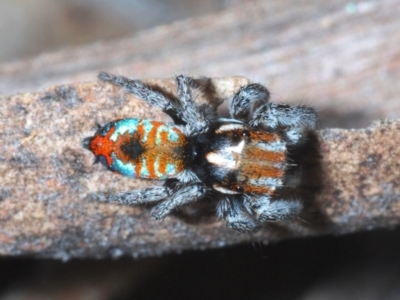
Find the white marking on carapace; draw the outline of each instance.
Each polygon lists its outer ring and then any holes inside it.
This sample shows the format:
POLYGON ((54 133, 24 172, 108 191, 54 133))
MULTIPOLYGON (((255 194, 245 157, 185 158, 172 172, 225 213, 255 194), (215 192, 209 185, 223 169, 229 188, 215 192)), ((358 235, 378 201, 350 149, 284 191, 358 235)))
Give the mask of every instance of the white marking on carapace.
POLYGON ((269 187, 270 190, 274 190, 276 186, 277 187, 283 186, 282 185, 282 180, 279 178, 261 177, 262 178, 255 179, 251 179, 249 180, 249 184, 257 186, 265 186, 269 187))
POLYGON ((256 146, 261 149, 266 151, 279 152, 285 152, 286 150, 286 144, 284 141, 278 140, 277 141, 269 142, 260 142, 256 143, 256 146))
POLYGON ((214 184, 213 187, 216 190, 222 193, 227 194, 233 194, 231 195, 239 194, 239 193, 228 189, 218 185, 214 184))
POLYGON ((214 132, 218 133, 222 133, 228 131, 239 129, 244 129, 244 126, 241 124, 226 124, 222 125, 214 132))
POLYGON ((218 153, 212 152, 211 152, 206 155, 206 157, 207 161, 212 164, 218 166, 231 169, 235 169, 236 165, 237 162, 233 159, 231 159, 227 158, 225 154, 217 152, 218 153))
POLYGON ((227 123, 243 124, 243 122, 235 119, 229 118, 219 118, 218 120, 219 122, 229 124, 227 123))
POLYGON ((245 142, 243 139, 238 145, 234 146, 227 147, 222 150, 229 152, 234 152, 240 154, 243 150, 245 143, 245 142))
POLYGON ((207 153, 206 156, 207 161, 217 166, 224 167, 222 168, 236 169, 239 167, 240 161, 240 157, 239 155, 243 150, 245 143, 243 139, 238 145, 234 146, 227 147, 220 150, 221 151, 207 153))

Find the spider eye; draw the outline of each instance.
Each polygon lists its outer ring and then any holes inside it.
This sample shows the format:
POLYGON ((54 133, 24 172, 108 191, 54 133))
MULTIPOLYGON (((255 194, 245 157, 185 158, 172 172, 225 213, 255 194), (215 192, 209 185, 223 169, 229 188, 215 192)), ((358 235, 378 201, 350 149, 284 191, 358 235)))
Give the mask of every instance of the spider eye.
POLYGON ((245 192, 244 191, 244 188, 240 186, 236 187, 236 192, 241 193, 245 192))
POLYGON ((237 143, 241 141, 242 139, 241 135, 237 132, 234 132, 232 135, 232 141, 233 143, 237 143))
POLYGON ((244 130, 242 133, 242 136, 247 137, 251 136, 250 135, 249 131, 248 130, 244 130))

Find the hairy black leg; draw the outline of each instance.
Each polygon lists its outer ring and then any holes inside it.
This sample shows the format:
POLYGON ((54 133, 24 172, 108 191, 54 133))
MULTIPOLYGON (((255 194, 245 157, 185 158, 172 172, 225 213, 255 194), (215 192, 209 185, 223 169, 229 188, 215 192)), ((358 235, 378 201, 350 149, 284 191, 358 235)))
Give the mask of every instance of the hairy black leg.
POLYGON ((191 91, 191 87, 197 86, 192 78, 182 75, 176 77, 178 96, 180 101, 182 114, 182 119, 187 125, 190 134, 197 134, 205 132, 208 128, 210 123, 216 119, 213 114, 213 110, 211 106, 204 104, 200 106, 195 106, 191 91))
POLYGON ((171 189, 165 186, 156 186, 158 187, 153 187, 140 190, 135 190, 127 192, 120 193, 112 195, 100 195, 99 200, 103 202, 108 202, 126 205, 132 205, 143 204, 143 203, 159 201, 168 197, 171 195, 172 191, 171 189))
POLYGON ((262 222, 269 221, 279 221, 291 218, 294 218, 299 215, 303 208, 302 202, 298 200, 285 200, 281 199, 272 201, 269 196, 246 196, 244 199, 244 204, 247 210, 252 213, 258 220, 262 222))
POLYGON ((172 102, 159 92, 153 90, 142 82, 138 80, 129 79, 123 76, 118 76, 106 73, 107 72, 101 72, 98 76, 99 79, 121 87, 126 91, 145 101, 154 106, 162 109, 166 113, 171 116, 172 119, 177 120, 182 120, 182 113, 180 109, 175 106, 172 102))
POLYGON ((234 96, 230 104, 230 113, 233 118, 243 121, 248 121, 251 111, 255 109, 260 105, 268 102, 270 95, 269 91, 263 86, 259 84, 250 84, 240 88, 240 89, 234 96))
POLYGON ((204 196, 206 192, 206 186, 202 183, 193 183, 183 186, 178 186, 172 195, 156 206, 151 210, 151 215, 158 220, 165 218, 172 210, 179 206, 192 202, 196 201, 200 199, 204 196))
POLYGON ((249 123, 250 127, 257 128, 275 130, 282 128, 284 128, 289 142, 292 144, 297 144, 308 130, 315 130, 317 119, 316 111, 312 108, 307 106, 286 105, 271 103, 266 103, 257 109, 254 113, 252 118, 249 123))
POLYGON ((243 211, 242 205, 240 200, 240 196, 236 196, 234 197, 227 197, 222 200, 218 203, 217 210, 217 216, 220 218, 225 220, 227 227, 234 229, 241 232, 247 232, 255 230, 259 225, 247 212, 243 211))

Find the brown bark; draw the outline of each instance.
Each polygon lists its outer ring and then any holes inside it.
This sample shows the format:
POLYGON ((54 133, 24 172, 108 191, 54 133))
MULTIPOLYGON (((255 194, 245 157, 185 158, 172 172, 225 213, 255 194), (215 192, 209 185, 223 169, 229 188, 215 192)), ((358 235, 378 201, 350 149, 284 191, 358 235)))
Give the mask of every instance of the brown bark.
MULTIPOLYGON (((106 42, 80 48, 72 48, 26 60, 0 65, 0 90, 5 96, 0 97, 0 171, 2 179, 0 186, 1 208, 0 253, 10 255, 31 254, 56 258, 114 256, 126 253, 135 256, 150 256, 172 251, 218 247, 252 240, 267 241, 310 235, 339 234, 379 227, 392 227, 400 222, 399 136, 400 120, 376 122, 372 127, 357 130, 327 129, 318 132, 318 139, 312 137, 299 155, 305 167, 305 179, 299 192, 307 207, 301 220, 282 224, 273 224, 254 234, 240 234, 228 229, 210 213, 188 218, 172 216, 159 223, 150 218, 148 209, 141 207, 125 207, 102 203, 92 199, 92 193, 125 191, 154 183, 115 176, 98 165, 92 165, 93 156, 80 146, 81 139, 93 133, 94 124, 130 116, 166 120, 162 113, 110 86, 93 82, 64 85, 93 78, 100 69, 138 78, 160 78, 178 74, 182 70, 191 75, 226 76, 241 74, 267 85, 273 93, 273 100, 290 103, 310 103, 319 110, 321 126, 362 127, 379 118, 398 118, 400 110, 398 77, 400 73, 398 1, 384 1, 379 5, 359 6, 357 10, 346 10, 346 2, 336 0, 327 5, 306 1, 301 3, 273 2, 250 2, 220 13, 156 28, 123 40, 106 42)), ((246 80, 238 77, 203 82, 207 85, 206 99, 226 99, 246 80)), ((151 80, 152 84, 159 85, 172 92, 172 80, 151 80)))

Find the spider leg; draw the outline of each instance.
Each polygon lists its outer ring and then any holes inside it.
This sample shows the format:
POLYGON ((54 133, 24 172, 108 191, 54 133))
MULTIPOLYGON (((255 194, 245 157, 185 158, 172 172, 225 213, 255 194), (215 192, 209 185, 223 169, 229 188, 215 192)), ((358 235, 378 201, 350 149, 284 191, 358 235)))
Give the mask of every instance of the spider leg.
POLYGON ((274 131, 280 128, 286 128, 285 132, 290 144, 297 144, 308 130, 314 130, 316 126, 317 116, 315 110, 308 106, 287 105, 271 103, 266 103, 258 108, 254 113, 252 118, 249 122, 249 125, 254 128, 260 128, 269 129, 274 131))
POLYGON ((295 201, 285 200, 281 199, 272 201, 269 196, 247 196, 244 200, 244 205, 249 212, 252 212, 257 219, 262 222, 268 221, 270 222, 275 221, 279 221, 295 217, 300 214, 303 208, 302 202, 297 200, 295 201))
POLYGON ((259 225, 249 214, 242 209, 241 201, 239 197, 229 197, 231 198, 226 197, 218 203, 217 210, 217 216, 222 219, 226 220, 227 227, 234 229, 240 232, 245 232, 254 231, 259 225))
POLYGON ((217 116, 215 111, 210 105, 204 104, 200 106, 195 106, 191 91, 191 88, 198 86, 196 82, 191 78, 183 75, 176 76, 177 89, 181 107, 181 118, 186 124, 188 128, 189 134, 192 133, 198 134, 204 132, 208 129, 210 123, 217 119, 217 116))
POLYGON ((174 120, 182 120, 182 114, 181 110, 162 94, 159 92, 153 90, 142 82, 138 80, 129 79, 123 76, 118 76, 106 73, 107 72, 101 72, 98 76, 99 79, 103 81, 108 82, 114 85, 122 87, 126 92, 130 93, 154 106, 162 109, 166 113, 174 120))
POLYGON ((193 183, 183 186, 178 186, 175 188, 175 192, 166 199, 161 203, 154 207, 151 211, 151 215, 158 220, 165 218, 172 210, 179 206, 198 200, 204 196, 206 192, 206 188, 203 183, 197 182, 193 183))
POLYGON ((252 110, 256 109, 260 105, 268 102, 270 95, 269 91, 263 86, 259 84, 250 84, 240 88, 238 92, 234 96, 230 104, 230 113, 233 118, 239 120, 244 121, 248 120, 252 110))
POLYGON ((135 190, 127 192, 119 193, 111 195, 100 195, 99 200, 103 202, 108 202, 126 205, 134 205, 141 204, 149 202, 154 202, 159 201, 168 197, 171 195, 172 191, 171 189, 165 186, 158 186, 139 190, 135 190))

